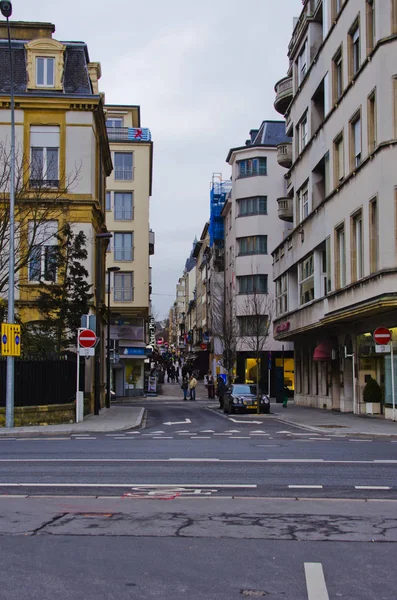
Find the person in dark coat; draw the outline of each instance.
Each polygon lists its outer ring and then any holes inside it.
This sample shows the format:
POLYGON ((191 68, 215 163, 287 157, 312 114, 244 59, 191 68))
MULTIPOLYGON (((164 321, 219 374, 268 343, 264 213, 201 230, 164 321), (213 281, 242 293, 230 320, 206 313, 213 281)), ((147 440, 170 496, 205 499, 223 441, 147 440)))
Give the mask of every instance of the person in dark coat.
POLYGON ((189 381, 186 375, 184 375, 182 381, 181 385, 181 389, 183 390, 184 397, 184 401, 187 401, 187 397, 189 386, 189 381))
POLYGON ((221 410, 222 408, 223 410, 224 401, 224 397, 226 389, 226 387, 224 381, 222 377, 218 377, 217 388, 217 394, 221 410))

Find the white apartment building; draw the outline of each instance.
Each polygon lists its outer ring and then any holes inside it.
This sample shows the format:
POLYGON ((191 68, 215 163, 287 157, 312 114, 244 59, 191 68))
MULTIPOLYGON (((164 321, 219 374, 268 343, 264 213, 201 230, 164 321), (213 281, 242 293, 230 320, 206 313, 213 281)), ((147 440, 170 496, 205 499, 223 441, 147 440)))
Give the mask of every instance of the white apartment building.
MULTIPOLYGON (((237 355, 236 374, 240 382, 256 382, 256 362, 246 334, 247 322, 251 317, 247 315, 247 304, 251 303, 255 292, 260 296, 264 319, 272 317, 275 294, 273 283, 271 251, 288 232, 289 225, 278 218, 277 198, 285 196, 284 170, 277 161, 277 147, 291 140, 285 135, 285 121, 264 121, 259 130, 251 130, 249 139, 244 146, 230 149, 226 160, 232 168, 232 191, 228 196, 222 212, 224 219, 225 300, 229 318, 237 319, 237 355)), ((265 345, 261 365, 261 388, 268 390, 268 374, 270 370, 271 394, 281 397, 284 383, 293 389, 293 348, 292 343, 274 340, 271 327, 270 334, 265 345)))
POLYGON ((300 404, 350 411, 360 412, 363 387, 370 375, 384 388, 386 403, 391 403, 391 355, 376 353, 372 333, 379 325, 394 329, 397 324, 396 232, 397 214, 397 0, 307 0, 295 25, 288 49, 290 64, 287 76, 276 85, 275 107, 286 119, 288 135, 292 138, 286 197, 279 201, 280 218, 293 222, 293 229, 273 252, 277 301, 276 340, 290 340, 295 342, 295 401, 300 404))
POLYGON ((117 396, 139 395, 143 392, 145 383, 145 363, 149 366, 147 359, 147 325, 150 314, 151 275, 150 255, 154 254, 154 232, 149 229, 149 208, 152 184, 153 146, 149 130, 140 126, 140 106, 106 105, 106 124, 114 168, 106 183, 106 225, 113 236, 108 248, 107 267, 107 285, 110 281, 111 326, 110 334, 116 357, 112 370, 113 388, 117 396))

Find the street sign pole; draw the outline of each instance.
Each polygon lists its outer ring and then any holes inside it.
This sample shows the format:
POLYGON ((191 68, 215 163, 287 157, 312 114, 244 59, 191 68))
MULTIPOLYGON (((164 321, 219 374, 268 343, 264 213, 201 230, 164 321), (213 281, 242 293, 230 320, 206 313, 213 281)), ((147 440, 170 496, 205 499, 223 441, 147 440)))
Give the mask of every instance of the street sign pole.
POLYGON ((79 407, 80 401, 80 392, 79 387, 80 387, 79 383, 80 371, 80 363, 79 340, 79 336, 82 329, 79 328, 77 332, 77 337, 76 352, 77 358, 76 381, 76 423, 80 422, 79 421, 79 417, 80 411, 79 412, 80 405, 79 407))

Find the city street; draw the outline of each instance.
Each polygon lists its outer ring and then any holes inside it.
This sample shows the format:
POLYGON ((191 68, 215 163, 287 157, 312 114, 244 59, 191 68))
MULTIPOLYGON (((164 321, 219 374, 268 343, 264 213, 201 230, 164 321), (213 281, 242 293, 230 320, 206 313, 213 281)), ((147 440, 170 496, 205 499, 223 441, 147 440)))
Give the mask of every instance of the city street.
POLYGON ((2 438, 0 444, 1 559, 6 571, 14 576, 3 580, 1 598, 52 598, 55 589, 59 598, 158 598, 206 598, 225 599, 256 596, 303 600, 395 598, 394 552, 390 545, 397 543, 397 446, 395 438, 315 433, 283 422, 275 415, 224 415, 213 401, 184 402, 172 399, 148 399, 138 404, 146 408, 145 428, 120 433, 42 437, 2 438), (26 577, 32 583, 28 592, 22 582, 26 577))

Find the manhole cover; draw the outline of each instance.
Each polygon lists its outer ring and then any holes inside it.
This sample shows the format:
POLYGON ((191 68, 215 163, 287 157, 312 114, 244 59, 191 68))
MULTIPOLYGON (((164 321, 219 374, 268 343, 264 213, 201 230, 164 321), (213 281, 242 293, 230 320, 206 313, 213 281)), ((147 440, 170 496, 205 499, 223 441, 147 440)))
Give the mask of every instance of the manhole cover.
POLYGON ((259 590, 241 590, 240 593, 245 597, 263 597, 269 594, 268 592, 259 590))

